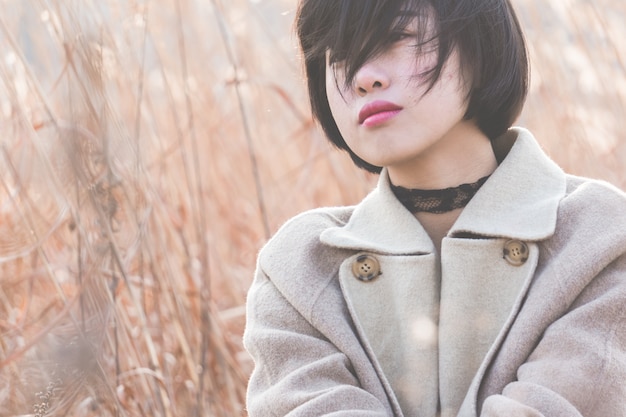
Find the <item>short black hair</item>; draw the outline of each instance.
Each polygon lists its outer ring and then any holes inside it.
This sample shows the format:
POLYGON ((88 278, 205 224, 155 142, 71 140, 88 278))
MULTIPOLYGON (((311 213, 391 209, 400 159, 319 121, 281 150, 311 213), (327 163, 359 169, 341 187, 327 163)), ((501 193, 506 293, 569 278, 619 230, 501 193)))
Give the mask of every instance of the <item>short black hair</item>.
POLYGON ((309 95, 313 115, 320 123, 327 137, 335 146, 348 152, 357 166, 376 173, 382 169, 364 161, 350 150, 339 131, 331 112, 326 93, 326 55, 328 51, 330 62, 342 61, 347 83, 351 83, 359 69, 370 59, 382 53, 414 18, 419 18, 417 37, 421 45, 436 40, 438 59, 436 66, 426 75, 431 88, 438 80, 444 66, 454 48, 459 51, 461 70, 470 75, 466 118, 475 120, 480 130, 490 139, 494 139, 509 129, 521 112, 528 91, 529 79, 529 65, 524 37, 518 20, 509 0, 300 0, 295 25, 303 56, 309 95), (426 20, 433 18, 435 34, 428 34, 426 20))

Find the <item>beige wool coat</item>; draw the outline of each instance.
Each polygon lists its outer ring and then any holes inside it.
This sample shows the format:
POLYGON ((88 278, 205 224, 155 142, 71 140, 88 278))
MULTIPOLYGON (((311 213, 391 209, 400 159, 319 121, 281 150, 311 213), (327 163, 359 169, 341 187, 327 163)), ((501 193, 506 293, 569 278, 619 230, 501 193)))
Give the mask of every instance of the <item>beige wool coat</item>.
POLYGON ((530 132, 516 127, 493 143, 500 165, 465 208, 445 238, 439 255, 420 223, 393 196, 385 170, 376 189, 355 207, 324 208, 303 213, 285 224, 260 253, 256 275, 249 292, 244 343, 256 365, 248 386, 247 408, 250 416, 321 416, 598 417, 626 416, 626 195, 608 184, 565 174, 544 154, 530 132))

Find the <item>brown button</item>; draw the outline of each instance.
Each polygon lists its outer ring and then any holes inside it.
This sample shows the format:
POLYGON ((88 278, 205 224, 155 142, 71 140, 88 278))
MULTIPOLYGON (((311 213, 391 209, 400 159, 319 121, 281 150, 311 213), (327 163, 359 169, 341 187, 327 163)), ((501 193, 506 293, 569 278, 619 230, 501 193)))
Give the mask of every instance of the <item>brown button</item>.
POLYGON ((380 265, 377 259, 371 255, 363 254, 356 258, 352 265, 352 271, 355 277, 359 280, 365 282, 371 281, 381 275, 380 265))
POLYGON ((504 244, 503 253, 503 258, 510 264, 514 266, 520 266, 524 264, 528 259, 529 255, 529 250, 527 244, 521 241, 517 240, 509 240, 504 244))

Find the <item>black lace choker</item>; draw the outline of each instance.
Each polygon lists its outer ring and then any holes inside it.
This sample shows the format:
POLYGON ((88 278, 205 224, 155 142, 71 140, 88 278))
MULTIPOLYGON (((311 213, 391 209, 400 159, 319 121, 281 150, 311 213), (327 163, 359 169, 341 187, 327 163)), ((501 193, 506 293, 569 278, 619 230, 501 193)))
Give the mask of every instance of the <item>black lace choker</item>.
POLYGON ((456 209, 465 207, 479 189, 487 180, 490 176, 486 176, 471 184, 464 184, 454 187, 436 190, 409 189, 391 184, 391 189, 400 202, 412 213, 422 212, 435 213, 439 214, 448 212, 456 209))

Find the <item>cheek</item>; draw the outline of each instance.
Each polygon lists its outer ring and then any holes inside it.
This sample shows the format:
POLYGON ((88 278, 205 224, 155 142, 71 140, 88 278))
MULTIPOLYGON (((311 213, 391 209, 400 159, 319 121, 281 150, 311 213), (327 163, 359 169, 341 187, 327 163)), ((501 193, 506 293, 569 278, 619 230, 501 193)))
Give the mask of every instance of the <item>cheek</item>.
POLYGON ((408 81, 407 90, 410 94, 412 92, 417 96, 421 96, 429 86, 429 73, 437 64, 437 59, 436 54, 430 53, 419 56, 412 55, 406 57, 402 65, 398 66, 404 69, 402 76, 408 81))
POLYGON ((326 69, 325 78, 325 83, 326 87, 327 95, 336 94, 338 89, 338 84, 337 75, 333 69, 327 65, 326 69))
POLYGON ((464 75, 460 70, 457 53, 453 52, 449 59, 444 65, 439 79, 435 84, 431 92, 433 96, 437 96, 439 101, 449 106, 451 110, 458 108, 466 109, 468 104, 468 99, 467 95, 469 91, 469 86, 464 75))
POLYGON ((417 67, 420 74, 424 74, 430 71, 435 68, 437 64, 438 52, 436 51, 430 51, 418 57, 417 62, 417 67))
POLYGON ((328 101, 331 112, 336 122, 339 123, 343 116, 345 112, 346 104, 343 97, 341 93, 338 89, 334 76, 330 70, 327 70, 326 75, 326 97, 328 101))
POLYGON ((332 111, 333 107, 334 96, 336 93, 336 89, 333 72, 327 67, 325 75, 325 82, 326 96, 332 111))

